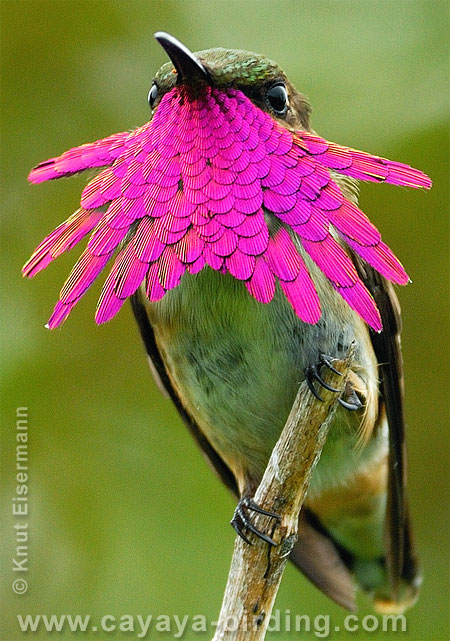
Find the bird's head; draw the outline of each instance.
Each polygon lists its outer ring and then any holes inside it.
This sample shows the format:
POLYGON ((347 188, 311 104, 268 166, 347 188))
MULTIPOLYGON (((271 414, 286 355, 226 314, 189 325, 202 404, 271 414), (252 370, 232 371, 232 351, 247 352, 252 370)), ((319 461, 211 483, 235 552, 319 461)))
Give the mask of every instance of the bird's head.
POLYGON ((228 49, 217 47, 193 53, 175 38, 165 32, 156 32, 155 37, 169 56, 170 61, 162 66, 156 74, 148 95, 149 104, 152 110, 156 109, 163 96, 177 87, 182 87, 184 96, 193 98, 212 88, 225 91, 231 89, 240 91, 250 99, 256 106, 269 114, 283 125, 293 129, 310 129, 310 107, 305 97, 290 83, 283 70, 273 61, 259 54, 242 50, 228 49))

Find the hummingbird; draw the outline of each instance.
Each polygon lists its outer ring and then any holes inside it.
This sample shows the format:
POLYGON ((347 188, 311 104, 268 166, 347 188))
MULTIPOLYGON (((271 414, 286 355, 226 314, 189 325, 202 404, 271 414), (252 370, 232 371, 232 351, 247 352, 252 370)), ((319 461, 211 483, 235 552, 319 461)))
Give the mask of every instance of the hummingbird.
POLYGON ((252 517, 263 509, 252 500, 300 385, 304 381, 319 400, 321 387, 329 388, 322 374, 354 344, 355 358, 347 385, 339 393, 339 404, 300 515, 298 537, 289 559, 322 591, 345 608, 355 609, 355 585, 371 595, 377 612, 401 612, 416 601, 421 580, 413 544, 407 502, 400 311, 393 284, 406 285, 410 277, 373 224, 358 206, 358 180, 429 189, 432 181, 424 173, 406 165, 327 141, 312 130, 308 98, 296 90, 280 67, 265 56, 241 50, 215 48, 193 53, 170 34, 159 32, 154 36, 170 58, 155 75, 148 96, 152 119, 132 132, 123 132, 71 149, 34 167, 28 178, 34 184, 98 167, 99 171, 83 190, 79 209, 42 241, 22 270, 30 278, 90 234, 86 247, 63 287, 47 328, 58 328, 110 260, 114 261, 102 289, 95 316, 97 324, 110 320, 129 297, 156 381, 172 401, 217 474, 239 500, 231 524, 248 544, 259 538, 271 545, 274 539, 254 525, 252 517))

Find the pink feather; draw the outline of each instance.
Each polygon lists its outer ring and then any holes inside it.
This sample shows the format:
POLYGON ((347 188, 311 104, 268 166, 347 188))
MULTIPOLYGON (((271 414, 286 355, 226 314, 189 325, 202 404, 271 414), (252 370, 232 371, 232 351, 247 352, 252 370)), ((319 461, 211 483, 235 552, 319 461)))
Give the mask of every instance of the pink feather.
POLYGON ((30 182, 41 182, 95 167, 104 167, 82 192, 81 209, 43 240, 23 269, 25 276, 34 275, 92 231, 88 245, 65 284, 48 326, 53 328, 61 324, 116 250, 121 250, 103 287, 96 315, 98 324, 110 319, 143 282, 149 301, 159 301, 169 289, 176 287, 187 270, 189 279, 206 266, 243 281, 250 295, 265 305, 273 299, 277 281, 296 314, 306 323, 316 323, 320 317, 320 299, 297 247, 302 246, 340 295, 374 330, 381 330, 380 316, 373 299, 362 283, 345 249, 345 244, 387 278, 402 285, 409 279, 400 262, 382 241, 379 231, 355 205, 345 198, 329 170, 360 179, 429 189, 431 181, 425 174, 406 165, 331 143, 307 131, 291 132, 256 106, 240 90, 205 87, 195 96, 181 84, 163 96, 152 120, 131 133, 123 132, 68 151, 37 166, 29 175, 30 182))

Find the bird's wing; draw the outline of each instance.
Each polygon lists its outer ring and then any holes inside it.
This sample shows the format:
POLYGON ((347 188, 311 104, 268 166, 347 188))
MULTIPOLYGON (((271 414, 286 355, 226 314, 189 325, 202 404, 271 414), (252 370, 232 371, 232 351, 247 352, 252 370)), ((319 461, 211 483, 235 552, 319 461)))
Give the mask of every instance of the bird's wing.
POLYGON ((201 431, 196 423, 191 416, 187 413, 171 383, 157 346, 153 330, 148 318, 144 303, 142 301, 139 289, 138 292, 131 297, 132 308, 148 355, 156 372, 158 378, 157 382, 168 394, 189 430, 205 455, 208 461, 224 484, 238 497, 238 489, 234 476, 229 468, 201 431))
MULTIPOLYGON (((298 540, 290 559, 312 583, 338 604, 351 610, 355 609, 354 596, 354 588, 351 575, 341 558, 331 538, 327 537, 326 533, 319 531, 302 512, 299 521, 298 540)), ((204 435, 196 423, 183 406, 171 382, 157 346, 153 330, 148 318, 145 305, 139 291, 131 297, 132 308, 147 352, 157 376, 157 383, 170 397, 185 423, 210 464, 224 484, 238 497, 239 493, 236 481, 232 472, 204 435)))
POLYGON ((405 422, 403 404, 403 366, 400 339, 401 326, 400 307, 392 285, 372 268, 354 255, 354 260, 360 277, 374 298, 381 315, 384 330, 379 333, 371 332, 371 340, 378 363, 381 389, 381 402, 385 408, 389 431, 388 484, 388 497, 386 511, 386 558, 394 598, 402 579, 411 584, 417 577, 417 563, 414 552, 409 521, 406 494, 406 461, 405 422))

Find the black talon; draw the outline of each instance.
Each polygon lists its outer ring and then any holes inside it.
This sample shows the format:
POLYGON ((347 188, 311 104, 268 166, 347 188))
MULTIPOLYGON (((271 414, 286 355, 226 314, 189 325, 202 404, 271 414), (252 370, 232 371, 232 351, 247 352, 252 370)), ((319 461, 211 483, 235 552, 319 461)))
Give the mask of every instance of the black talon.
POLYGON ((267 511, 260 507, 252 500, 248 498, 241 498, 235 510, 233 518, 230 523, 240 537, 248 544, 252 545, 252 543, 244 533, 244 530, 248 530, 267 543, 271 546, 277 546, 278 544, 271 538, 256 528, 251 521, 247 513, 248 510, 256 512, 275 519, 280 520, 280 515, 267 511))
MULTIPOLYGON (((323 400, 315 388, 313 382, 316 381, 324 388, 335 393, 339 393, 341 390, 335 388, 328 384, 322 377, 320 373, 321 366, 325 366, 333 372, 342 377, 342 373, 332 366, 332 358, 322 353, 319 356, 319 363, 311 365, 304 370, 305 375, 305 379, 309 389, 318 400, 323 402, 323 400)), ((340 397, 339 396, 338 401, 341 406, 350 411, 358 411, 362 406, 362 404, 354 389, 348 396, 348 401, 340 397)))
POLYGON ((313 383, 314 380, 318 382, 323 388, 335 393, 339 392, 340 390, 333 387, 326 382, 320 375, 320 366, 325 365, 330 369, 340 374, 331 364, 330 359, 321 353, 318 365, 311 365, 304 370, 306 380, 308 387, 312 393, 318 400, 323 402, 322 398, 316 390, 313 383))
POLYGON ((281 517, 277 514, 276 513, 265 510, 262 508, 251 499, 245 499, 245 506, 253 511, 262 514, 276 519, 277 520, 281 520, 281 517))
POLYGON ((323 364, 328 367, 331 371, 340 376, 342 376, 342 373, 337 370, 332 364, 332 359, 326 355, 322 353, 320 355, 320 363, 323 364))
POLYGON ((347 401, 341 398, 338 399, 339 404, 346 409, 350 411, 356 411, 360 409, 363 405, 361 401, 358 396, 354 390, 352 390, 348 397, 347 401))
POLYGON ((275 541, 265 534, 259 530, 248 520, 245 525, 248 530, 249 530, 256 535, 256 536, 270 545, 275 547, 278 545, 275 541))
POLYGON ((318 382, 319 382, 321 386, 330 391, 335 393, 340 392, 340 390, 331 386, 325 381, 323 379, 318 371, 315 372, 315 377, 318 382))
POLYGON ((361 408, 361 404, 359 405, 352 404, 347 402, 341 398, 338 398, 338 402, 341 406, 350 411, 355 411, 361 408))
POLYGON ((244 534, 242 530, 243 528, 243 524, 238 524, 234 516, 230 523, 236 532, 247 544, 252 545, 254 544, 244 535, 244 534))
POLYGON ((317 379, 316 378, 315 373, 315 366, 310 366, 304 369, 305 376, 305 379, 308 387, 311 392, 319 401, 323 402, 322 398, 316 390, 313 384, 313 380, 317 379))

